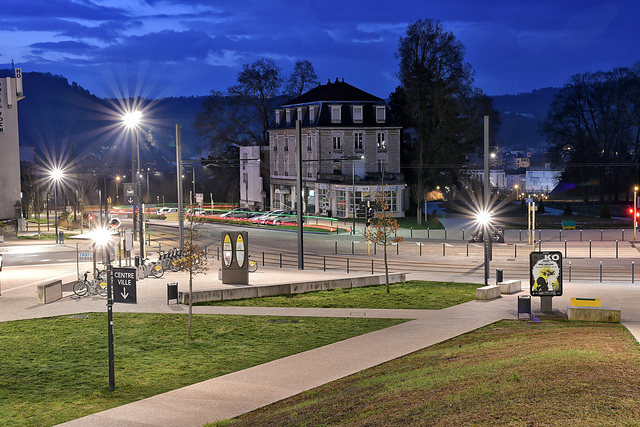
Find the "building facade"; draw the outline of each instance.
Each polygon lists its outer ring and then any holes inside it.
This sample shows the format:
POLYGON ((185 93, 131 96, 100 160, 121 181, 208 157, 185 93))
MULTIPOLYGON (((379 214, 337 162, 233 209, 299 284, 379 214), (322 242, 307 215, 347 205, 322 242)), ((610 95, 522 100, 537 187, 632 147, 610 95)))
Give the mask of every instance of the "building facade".
POLYGON ((2 148, 2 155, 0 159, 0 220, 19 218, 21 214, 20 154, 19 149, 18 118, 18 101, 23 98, 22 79, 22 72, 20 68, 15 68, 15 77, 0 78, 0 144, 2 148))
POLYGON ((263 146, 239 146, 240 166, 240 206, 249 208, 253 210, 262 210, 269 207, 269 176, 270 152, 269 147, 263 146))
POLYGON ((303 207, 306 215, 320 215, 341 218, 351 218, 369 202, 374 202, 377 192, 383 194, 390 210, 395 217, 404 216, 405 183, 400 171, 400 153, 401 127, 392 120, 384 100, 338 80, 312 89, 275 110, 275 123, 269 131, 270 165, 270 197, 272 209, 296 209, 297 149, 301 148, 302 156, 303 207), (298 120, 301 128, 301 139, 299 148, 296 136, 296 124, 298 120))

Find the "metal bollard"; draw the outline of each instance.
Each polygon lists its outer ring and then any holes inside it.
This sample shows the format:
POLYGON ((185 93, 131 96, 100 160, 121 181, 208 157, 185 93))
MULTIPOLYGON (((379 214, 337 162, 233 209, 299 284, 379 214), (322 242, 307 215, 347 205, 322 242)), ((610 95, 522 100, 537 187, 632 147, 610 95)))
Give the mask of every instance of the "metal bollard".
POLYGON ((514 258, 517 258, 517 244, 514 244, 514 258))
POLYGON ((354 255, 354 243, 352 240, 351 244, 352 248, 352 255, 354 255))
POLYGON ((447 230, 445 227, 444 234, 444 238, 446 241, 447 237, 447 230))
POLYGON ((262 266, 265 266, 265 253, 263 250, 262 255, 262 266))
POLYGON ((413 238, 413 229, 414 228, 410 227, 410 237, 413 238))
POLYGON ((635 263, 636 262, 632 261, 632 283, 634 283, 635 279, 635 263))
POLYGON ((349 258, 347 258, 347 265, 346 272, 349 273, 349 258))
POLYGON ((565 238, 564 245, 564 257, 567 258, 567 241, 565 238))
POLYGON ((399 243, 396 243, 396 255, 399 255, 399 243))
POLYGON ((464 242, 465 238, 465 230, 463 227, 462 232, 462 239, 464 242))
POLYGON ((422 242, 420 242, 419 245, 420 256, 422 256, 422 242))
POLYGON ((624 229, 622 229, 621 232, 621 240, 624 241, 624 229))
POLYGON ((371 274, 374 275, 374 261, 372 258, 371 263, 371 274))
POLYGON ((338 254, 338 245, 336 240, 335 245, 335 254, 338 254))
POLYGON ((582 241, 583 240, 582 235, 582 231, 584 230, 580 230, 580 241, 582 241))
POLYGON ((619 250, 619 244, 617 239, 616 241, 616 259, 618 258, 619 250))
POLYGON ((280 268, 282 268, 282 263, 283 265, 282 260, 282 253, 280 253, 279 260, 280 268))
POLYGON ((427 239, 431 238, 430 237, 430 230, 431 229, 427 228, 427 239))
POLYGON ((601 228, 601 241, 603 241, 603 231, 601 228))
POLYGON ((522 241, 522 230, 519 230, 519 241, 522 241))
POLYGON ((593 257, 592 256, 592 243, 590 239, 589 241, 589 258, 593 257))
POLYGON ((442 243, 442 252, 444 258, 445 255, 445 243, 442 243))
POLYGON ((466 246, 466 255, 468 258, 469 254, 469 243, 467 243, 466 246))
POLYGON ((326 271, 326 256, 323 256, 323 271, 326 271))
POLYGON ((562 230, 559 230, 559 241, 562 241, 562 230))
POLYGON ((571 282, 571 271, 572 263, 573 262, 569 261, 569 282, 571 282))
POLYGON ((600 261, 600 283, 602 283, 602 261, 600 261))

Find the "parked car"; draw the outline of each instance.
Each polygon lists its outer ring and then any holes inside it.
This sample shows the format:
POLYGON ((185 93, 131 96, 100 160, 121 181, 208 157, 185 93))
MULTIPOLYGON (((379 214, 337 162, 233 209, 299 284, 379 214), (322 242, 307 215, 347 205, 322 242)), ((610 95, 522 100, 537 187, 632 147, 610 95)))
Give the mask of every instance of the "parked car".
POLYGON ((268 219, 264 224, 272 225, 293 224, 297 224, 297 211, 293 210, 284 211, 268 219))
POLYGON ((254 212, 247 208, 238 208, 231 211, 224 213, 219 216, 222 218, 227 218, 234 219, 249 218, 253 216, 254 212))
POLYGON ((283 212, 282 210, 273 210, 275 211, 271 211, 256 215, 250 219, 250 222, 258 224, 265 224, 266 221, 283 212))

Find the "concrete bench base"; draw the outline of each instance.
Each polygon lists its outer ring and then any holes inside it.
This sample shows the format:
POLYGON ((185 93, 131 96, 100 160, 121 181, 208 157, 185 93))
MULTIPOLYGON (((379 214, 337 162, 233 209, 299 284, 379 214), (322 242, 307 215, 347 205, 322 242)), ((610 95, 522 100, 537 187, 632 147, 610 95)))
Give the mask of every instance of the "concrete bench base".
POLYGON ((47 283, 38 285, 37 284, 38 302, 40 304, 47 304, 53 302, 62 298, 62 280, 58 280, 47 283))
POLYGON ((596 307, 587 307, 569 306, 567 312, 568 320, 579 321, 594 321, 599 322, 620 323, 621 319, 621 310, 616 308, 596 307))
POLYGON ((501 294, 501 290, 500 286, 496 285, 490 285, 482 287, 476 289, 476 300, 488 300, 498 298, 501 294))
POLYGON ((519 280, 509 280, 511 281, 506 281, 498 283, 499 286, 502 294, 509 294, 521 291, 521 281, 519 280))

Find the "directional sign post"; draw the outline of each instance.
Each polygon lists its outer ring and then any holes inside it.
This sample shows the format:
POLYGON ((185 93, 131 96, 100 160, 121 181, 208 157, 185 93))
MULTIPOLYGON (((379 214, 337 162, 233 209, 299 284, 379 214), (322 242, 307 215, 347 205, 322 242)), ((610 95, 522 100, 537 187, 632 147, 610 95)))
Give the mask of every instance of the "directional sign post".
POLYGON ((125 196, 124 194, 126 203, 131 204, 129 205, 134 205, 135 203, 136 198, 135 183, 123 183, 125 196))
POLYGON ((115 303, 131 303, 133 304, 137 303, 136 276, 136 268, 113 268, 113 298, 115 303))

